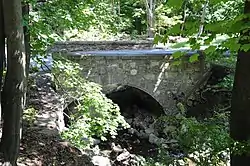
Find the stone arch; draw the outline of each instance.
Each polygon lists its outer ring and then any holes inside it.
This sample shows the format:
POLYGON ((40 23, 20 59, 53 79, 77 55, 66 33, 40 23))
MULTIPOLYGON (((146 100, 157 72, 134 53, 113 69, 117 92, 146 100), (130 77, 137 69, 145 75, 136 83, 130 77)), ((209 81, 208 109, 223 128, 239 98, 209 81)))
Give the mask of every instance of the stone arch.
POLYGON ((144 110, 148 111, 153 114, 157 116, 164 114, 164 109, 162 105, 149 93, 141 88, 131 85, 125 84, 127 85, 117 84, 110 87, 104 87, 104 92, 108 98, 110 98, 114 103, 118 104, 122 112, 126 110, 131 107, 135 106, 143 109, 144 110))

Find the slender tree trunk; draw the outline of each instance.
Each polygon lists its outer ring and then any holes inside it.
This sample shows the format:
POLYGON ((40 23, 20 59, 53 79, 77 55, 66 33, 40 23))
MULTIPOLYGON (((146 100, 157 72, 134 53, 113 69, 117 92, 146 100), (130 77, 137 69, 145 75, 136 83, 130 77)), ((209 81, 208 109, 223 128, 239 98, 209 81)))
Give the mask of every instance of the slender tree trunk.
POLYGON ((181 32, 180 36, 183 36, 184 31, 183 33, 184 29, 186 20, 187 12, 187 2, 188 4, 187 0, 184 0, 183 13, 183 22, 181 26, 181 32))
POLYGON ((121 11, 121 7, 120 0, 118 0, 117 4, 118 10, 118 15, 120 18, 121 13, 120 9, 121 11))
POLYGON ((147 14, 147 21, 148 25, 147 23, 148 29, 148 36, 149 38, 153 38, 154 36, 155 20, 154 11, 155 13, 155 4, 154 0, 144 0, 145 6, 146 6, 147 14))
MULTIPOLYGON (((30 40, 29 23, 29 5, 30 4, 27 3, 23 4, 22 9, 22 15, 24 20, 25 18, 26 23, 23 28, 24 34, 24 43, 25 47, 26 61, 26 75, 25 88, 25 92, 27 92, 27 82, 29 73, 30 59, 31 51, 30 40)), ((24 106, 26 106, 26 95, 24 101, 24 103, 25 101, 24 106)))
POLYGON ((201 18, 201 22, 199 27, 199 31, 197 35, 197 37, 200 37, 203 32, 205 21, 206 11, 209 1, 210 0, 206 0, 205 4, 204 4, 201 18))
POLYGON ((119 21, 119 27, 122 21, 120 20, 122 20, 121 15, 120 1, 121 0, 117 0, 116 7, 117 5, 117 14, 119 21))
POLYGON ((112 11, 114 15, 118 14, 116 12, 115 1, 113 0, 111 0, 112 6, 112 11))
POLYGON ((4 119, 3 129, 2 144, 2 149, 6 165, 15 165, 19 154, 20 141, 21 135, 21 120, 22 112, 24 107, 25 85, 26 72, 25 71, 26 63, 23 33, 22 19, 21 0, 4 0, 4 14, 5 28, 5 32, 7 39, 7 71, 4 85, 3 92, 5 98, 5 102, 3 103, 4 119))
POLYGON ((23 28, 24 34, 24 41, 25 45, 26 61, 26 76, 28 76, 29 72, 30 57, 31 53, 30 39, 29 26, 28 28, 29 24, 29 17, 28 19, 29 11, 30 11, 29 8, 29 4, 24 4, 22 7, 22 14, 23 18, 26 18, 26 25, 24 25, 24 30, 23 28))
MULTIPOLYGON (((250 51, 245 52, 243 51, 239 51, 237 60, 233 91, 232 102, 230 122, 230 134, 233 139, 240 142, 248 141, 250 137, 250 51)), ((231 156, 231 166, 249 166, 250 162, 250 153, 248 152, 239 155, 232 153, 231 156)), ((241 44, 245 44, 250 42, 249 37, 250 30, 241 34, 241 44), (246 36, 249 38, 242 38, 246 36)), ((245 14, 250 14, 250 1, 246 0, 245 3, 245 11, 244 9, 245 14)), ((249 23, 250 19, 244 20, 249 23)))
POLYGON ((0 0, 0 123, 2 119, 2 112, 1 103, 2 95, 1 95, 3 79, 4 64, 5 54, 5 39, 4 28, 4 24, 3 7, 3 2, 4 1, 0 0))

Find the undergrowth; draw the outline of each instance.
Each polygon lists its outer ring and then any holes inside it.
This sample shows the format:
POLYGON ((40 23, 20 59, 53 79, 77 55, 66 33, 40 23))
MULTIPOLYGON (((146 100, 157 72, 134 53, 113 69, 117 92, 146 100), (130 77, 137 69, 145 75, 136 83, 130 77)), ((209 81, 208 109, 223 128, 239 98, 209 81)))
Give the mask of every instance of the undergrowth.
POLYGON ((95 83, 85 80, 81 75, 81 69, 78 64, 62 58, 54 57, 56 59, 53 68, 53 73, 56 77, 56 81, 58 85, 59 90, 63 92, 64 96, 68 99, 70 98, 76 100, 76 112, 70 116, 70 124, 69 128, 61 133, 62 138, 68 140, 74 145, 79 148, 83 148, 93 144, 94 142, 94 138, 98 138, 105 142, 107 135, 115 137, 119 128, 128 128, 129 125, 121 114, 118 105, 114 103, 103 94, 101 86, 95 83))
POLYGON ((171 121, 178 125, 175 132, 175 138, 178 144, 178 149, 174 149, 177 151, 179 150, 181 153, 174 155, 169 152, 169 149, 159 147, 157 159, 147 159, 143 162, 142 166, 182 166, 187 165, 208 166, 225 166, 229 161, 229 148, 232 142, 229 135, 229 128, 228 124, 220 123, 223 121, 228 119, 228 114, 224 113, 215 116, 202 122, 198 121, 194 118, 187 118, 184 116, 172 117, 171 121))

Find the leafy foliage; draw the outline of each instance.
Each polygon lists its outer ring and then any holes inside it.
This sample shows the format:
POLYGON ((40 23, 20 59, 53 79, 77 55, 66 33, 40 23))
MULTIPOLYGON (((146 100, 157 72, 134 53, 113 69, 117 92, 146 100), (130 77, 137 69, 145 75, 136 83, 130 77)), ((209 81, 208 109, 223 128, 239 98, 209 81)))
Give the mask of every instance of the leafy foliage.
POLYGON ((183 119, 182 124, 181 131, 179 136, 179 140, 181 147, 185 149, 185 151, 193 161, 199 165, 225 165, 228 160, 229 149, 231 141, 229 134, 228 126, 227 126, 219 122, 224 118, 228 119, 227 115, 220 114, 220 116, 210 119, 204 122, 199 122, 194 119, 183 119))
POLYGON ((113 137, 117 136, 117 131, 120 127, 124 128, 128 128, 129 126, 124 119, 124 118, 119 111, 119 107, 115 104, 102 93, 100 85, 92 82, 87 81, 80 76, 81 70, 78 64, 69 61, 65 59, 57 58, 55 64, 53 68, 53 72, 58 80, 59 86, 63 92, 67 91, 66 97, 69 98, 77 99, 77 103, 75 107, 76 111, 70 118, 71 124, 69 128, 62 133, 62 137, 72 142, 76 146, 81 148, 86 146, 92 144, 94 140, 93 138, 99 138, 104 141, 109 134, 113 137))
POLYGON ((228 75, 230 76, 226 76, 221 83, 220 83, 217 85, 226 89, 232 90, 233 88, 233 82, 234 80, 233 75, 228 75))
POLYGON ((240 144, 236 143, 233 145, 232 141, 229 135, 229 131, 228 114, 224 113, 218 114, 211 118, 204 121, 198 121, 194 118, 185 118, 185 112, 181 112, 176 116, 162 116, 159 120, 163 120, 166 124, 175 126, 171 132, 172 135, 168 135, 177 141, 178 146, 175 146, 174 150, 176 155, 172 155, 170 150, 172 146, 170 143, 167 147, 157 147, 159 153, 156 158, 148 158, 141 161, 140 165, 145 166, 153 166, 157 165, 160 166, 183 165, 195 165, 199 166, 210 165, 215 165, 222 166, 229 162, 229 148, 233 146, 235 147, 235 151, 238 153, 242 152, 242 146, 246 146, 246 144, 240 144), (181 152, 178 155, 178 150, 181 152))
POLYGON ((176 15, 173 11, 173 9, 169 8, 170 7, 165 4, 160 4, 156 9, 156 17, 157 22, 156 27, 158 32, 161 34, 162 30, 164 34, 167 28, 168 29, 172 28, 173 26, 179 23, 180 23, 184 22, 180 19, 183 17, 179 14, 176 15))
POLYGON ((35 120, 36 120, 36 116, 38 112, 38 110, 34 109, 36 108, 31 107, 26 109, 23 111, 23 119, 26 123, 27 122, 28 125, 33 125, 35 120))
POLYGON ((112 6, 108 0, 102 1, 93 1, 89 0, 84 2, 79 0, 74 1, 68 0, 59 0, 40 2, 36 0, 30 0, 26 1, 31 5, 32 10, 30 12, 29 16, 24 16, 24 23, 29 29, 31 37, 31 46, 33 55, 46 55, 47 51, 53 45, 55 41, 66 40, 72 38, 76 34, 64 36, 66 31, 70 32, 71 30, 84 31, 90 30, 103 33, 104 34, 115 33, 125 26, 118 18, 118 14, 115 14, 112 6))
MULTIPOLYGON (((242 14, 244 4, 243 0, 232 1, 230 0, 217 0, 209 1, 208 6, 204 8, 206 1, 202 0, 196 1, 188 1, 180 0, 178 1, 171 1, 167 4, 169 8, 175 11, 175 16, 182 15, 183 21, 177 23, 173 26, 168 28, 168 31, 163 35, 157 34, 157 41, 165 43, 169 42, 168 41, 168 36, 174 35, 175 36, 179 35, 186 36, 190 39, 187 43, 191 49, 196 50, 202 49, 200 47, 206 46, 204 51, 206 54, 208 59, 216 59, 224 54, 226 50, 231 52, 227 52, 230 56, 234 56, 237 51, 241 49, 246 50, 250 48, 248 45, 239 45, 239 32, 244 28, 249 27, 242 21, 244 17, 245 18, 242 14), (217 43, 212 43, 219 35, 229 36, 217 43), (197 35, 202 24, 204 27, 203 34, 200 36, 197 35), (181 1, 184 6, 181 8, 175 9, 175 7, 179 5, 181 1), (202 11, 206 12, 203 18, 202 11), (200 21, 204 19, 204 23, 200 21)), ((195 54, 195 57, 191 57, 192 61, 197 59, 195 54)))

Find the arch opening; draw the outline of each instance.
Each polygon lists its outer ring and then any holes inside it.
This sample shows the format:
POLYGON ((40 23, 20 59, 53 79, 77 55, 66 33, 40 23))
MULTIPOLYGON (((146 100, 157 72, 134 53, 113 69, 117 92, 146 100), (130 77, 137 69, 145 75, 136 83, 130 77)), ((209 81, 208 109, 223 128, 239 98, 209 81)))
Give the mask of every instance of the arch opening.
POLYGON ((164 110, 162 106, 156 99, 146 92, 138 88, 132 86, 126 85, 121 85, 123 86, 118 86, 113 90, 105 95, 120 107, 120 109, 121 113, 125 116, 129 116, 129 115, 133 114, 134 111, 146 111, 146 113, 148 113, 158 117, 159 116, 163 114, 164 114, 164 110))

